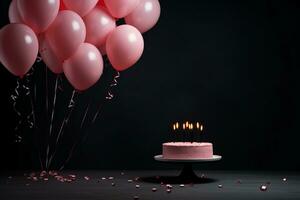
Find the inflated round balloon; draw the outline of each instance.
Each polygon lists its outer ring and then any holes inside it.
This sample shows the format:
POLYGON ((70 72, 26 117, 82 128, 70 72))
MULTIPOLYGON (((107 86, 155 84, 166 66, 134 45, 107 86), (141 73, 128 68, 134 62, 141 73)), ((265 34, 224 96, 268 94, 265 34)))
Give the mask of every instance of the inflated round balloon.
POLYGON ((126 16, 134 10, 138 5, 140 0, 104 0, 105 5, 108 9, 111 15, 117 18, 122 18, 126 16))
POLYGON ((2 64, 6 67, 8 71, 12 73, 13 75, 22 77, 28 72, 35 61, 38 53, 38 40, 35 34, 31 28, 23 24, 12 23, 14 24, 9 24, 2 28, 0 32, 0 60, 2 64))
POLYGON ((45 31, 51 24, 54 20, 58 13, 60 4, 60 0, 17 0, 17 6, 21 17, 24 22, 33 29, 36 33, 40 33, 45 31))
POLYGON ((97 6, 102 6, 106 8, 106 6, 104 2, 104 0, 99 0, 97 4, 97 6))
POLYGON ((144 41, 142 36, 140 32, 134 27, 130 25, 121 25, 116 28, 107 38, 106 47, 107 55, 112 65, 116 70, 121 71, 125 70, 133 65, 138 61, 142 54, 144 49, 144 41))
POLYGON ((63 72, 62 63, 59 59, 54 53, 51 48, 51 47, 43 34, 42 33, 39 37, 39 52, 41 56, 43 61, 46 65, 53 73, 58 74, 62 73, 63 72))
POLYGON ((63 0, 60 0, 60 5, 59 10, 66 10, 67 9, 63 2, 63 0))
POLYGON ((87 43, 82 43, 74 55, 72 55, 69 59, 64 62, 63 67, 64 73, 66 77, 73 87, 78 90, 82 91, 87 89, 94 85, 100 78, 102 74, 103 70, 103 62, 101 54, 95 46, 87 43))
POLYGON ((140 0, 140 3, 129 15, 125 17, 125 21, 126 23, 134 26, 142 33, 143 33, 151 29, 157 22, 160 16, 160 10, 161 12, 160 4, 158 0, 140 0))
POLYGON ((82 17, 89 13, 96 5, 98 2, 98 0, 63 0, 64 3, 66 7, 67 8, 74 11, 80 15, 82 17))
POLYGON ((61 62, 67 59, 76 52, 77 48, 84 42, 86 35, 86 30, 85 25, 82 19, 79 15, 72 11, 68 10, 60 11, 55 20, 46 32, 46 38, 53 51, 58 58, 61 62))
POLYGON ((90 43, 98 47, 99 47, 105 43, 108 35, 116 28, 116 23, 115 19, 111 16, 109 14, 105 8, 100 6, 97 6, 88 14, 83 18, 84 22, 85 22, 87 34, 86 37, 86 42, 90 43))
POLYGON ((9 13, 8 11, 9 19, 10 23, 23 23, 17 7, 17 0, 12 0, 9 7, 9 13))
POLYGON ((106 43, 103 44, 103 45, 98 48, 102 56, 103 56, 107 55, 106 48, 106 43))

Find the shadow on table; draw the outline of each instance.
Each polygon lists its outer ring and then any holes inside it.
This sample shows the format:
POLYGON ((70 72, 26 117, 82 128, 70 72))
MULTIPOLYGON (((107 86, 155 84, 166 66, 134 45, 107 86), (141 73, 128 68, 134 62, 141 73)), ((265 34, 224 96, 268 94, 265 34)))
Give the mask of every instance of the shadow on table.
POLYGON ((204 184, 216 182, 219 180, 205 177, 194 177, 191 179, 180 176, 158 176, 160 177, 154 176, 150 176, 152 177, 142 177, 141 176, 140 181, 144 182, 153 183, 157 183, 162 184, 160 183, 169 184, 204 184))

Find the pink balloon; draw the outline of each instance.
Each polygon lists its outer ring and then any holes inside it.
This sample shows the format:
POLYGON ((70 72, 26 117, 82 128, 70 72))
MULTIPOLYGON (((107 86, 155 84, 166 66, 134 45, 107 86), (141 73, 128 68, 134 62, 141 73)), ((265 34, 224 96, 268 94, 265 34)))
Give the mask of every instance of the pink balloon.
POLYGON ((157 22, 160 16, 161 8, 160 9, 160 4, 158 0, 140 0, 140 4, 127 16, 125 18, 126 23, 136 27, 141 33, 143 33, 151 29, 157 22))
POLYGON ((82 19, 79 15, 72 11, 68 10, 64 10, 59 12, 59 13, 55 20, 46 32, 46 37, 55 55, 58 57, 61 62, 67 59, 76 52, 77 48, 84 42, 86 35, 86 30, 85 25, 82 19))
POLYGON ((0 60, 7 69, 11 73, 16 76, 20 76, 21 77, 26 74, 34 63, 36 59, 38 52, 38 40, 35 34, 32 29, 25 25, 13 23, 14 24, 9 24, 2 28, 0 34, 0 60))
POLYGON ((86 90, 95 84, 100 78, 102 74, 103 70, 103 62, 102 57, 100 53, 97 48, 93 45, 88 43, 82 43, 74 55, 64 62, 63 67, 64 72, 66 77, 74 88, 80 91, 86 90))
POLYGON ((122 18, 126 16, 134 10, 138 5, 140 0, 104 0, 104 2, 106 6, 111 14, 113 16, 117 18, 122 18))
POLYGON ((9 19, 10 23, 23 23, 17 7, 17 0, 12 0, 9 7, 9 19))
POLYGON ((112 65, 116 70, 121 71, 126 69, 130 67, 136 63, 142 55, 144 47, 144 41, 142 36, 140 32, 134 27, 130 25, 123 25, 119 26, 108 36, 106 46, 107 55, 112 65))
POLYGON ((90 13, 83 18, 84 22, 85 22, 87 34, 86 38, 86 42, 90 43, 98 47, 104 44, 106 40, 108 35, 116 28, 116 22, 114 18, 108 14, 108 13, 104 7, 97 6, 99 7, 94 8, 90 13))
POLYGON ((106 48, 106 43, 103 44, 103 45, 98 48, 102 56, 103 56, 107 55, 106 48))
POLYGON ((98 2, 98 0, 63 0, 64 3, 67 8, 74 11, 79 14, 79 15, 83 17, 84 16, 90 12, 96 5, 98 2))
POLYGON ((58 13, 60 4, 60 0, 17 0, 17 5, 20 15, 25 23, 33 29, 36 33, 40 33, 45 31, 51 24, 54 20, 58 13))
POLYGON ((56 74, 59 74, 63 72, 62 64, 60 60, 58 58, 54 53, 51 48, 51 47, 46 39, 44 35, 40 35, 39 38, 39 43, 40 47, 39 51, 43 61, 52 72, 56 74))

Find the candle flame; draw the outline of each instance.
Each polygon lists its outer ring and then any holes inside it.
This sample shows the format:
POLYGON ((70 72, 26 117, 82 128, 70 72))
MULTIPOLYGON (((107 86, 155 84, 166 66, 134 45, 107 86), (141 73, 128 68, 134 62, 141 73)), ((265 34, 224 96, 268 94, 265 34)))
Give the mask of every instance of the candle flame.
POLYGON ((174 123, 173 125, 173 129, 175 132, 176 128, 176 125, 174 123))
POLYGON ((193 124, 191 124, 191 130, 193 130, 193 124))
POLYGON ((176 129, 179 129, 179 123, 177 121, 176 125, 176 129))
POLYGON ((187 129, 186 128, 185 124, 183 124, 183 130, 187 129))
POLYGON ((189 123, 190 122, 186 121, 186 127, 189 127, 189 123))
POLYGON ((197 129, 199 129, 200 125, 198 121, 196 124, 197 129))
POLYGON ((201 132, 202 131, 203 131, 204 128, 202 124, 200 127, 201 132))

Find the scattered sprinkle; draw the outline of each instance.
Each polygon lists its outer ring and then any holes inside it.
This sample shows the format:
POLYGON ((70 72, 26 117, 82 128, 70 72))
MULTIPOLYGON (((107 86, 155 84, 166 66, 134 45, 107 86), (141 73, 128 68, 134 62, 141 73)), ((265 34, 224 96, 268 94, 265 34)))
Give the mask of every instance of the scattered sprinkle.
POLYGON ((260 191, 267 191, 267 186, 265 185, 261 185, 260 187, 260 191))
POLYGON ((282 181, 286 182, 287 180, 287 178, 283 178, 282 181))

